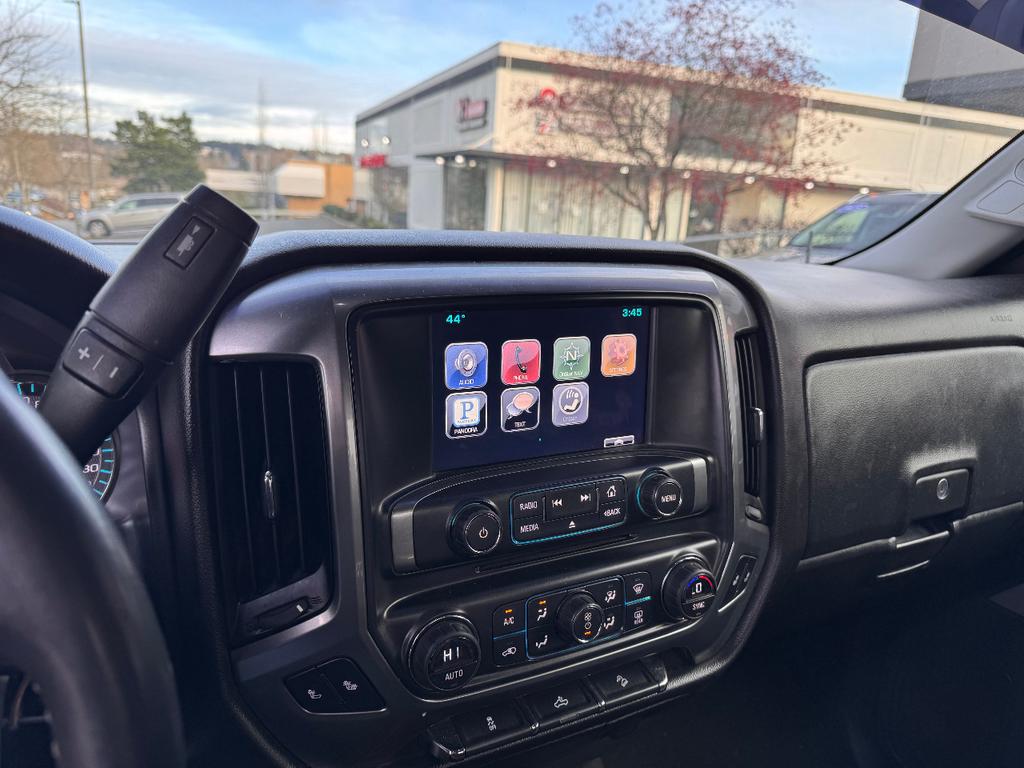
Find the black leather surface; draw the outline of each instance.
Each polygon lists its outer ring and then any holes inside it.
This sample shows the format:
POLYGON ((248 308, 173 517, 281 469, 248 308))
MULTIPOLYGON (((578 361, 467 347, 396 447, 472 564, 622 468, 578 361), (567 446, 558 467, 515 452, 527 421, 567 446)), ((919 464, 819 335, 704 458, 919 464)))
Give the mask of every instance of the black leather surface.
POLYGON ((903 533, 908 526, 913 484, 918 477, 962 467, 971 472, 968 514, 1000 507, 1024 499, 1024 440, 1012 439, 1024 431, 1024 349, 1017 347, 994 347, 897 354, 825 363, 812 366, 807 373, 807 415, 809 428, 810 498, 807 556, 903 533))
POLYGON ((39 684, 51 713, 61 766, 69 768, 178 768, 184 765, 183 740, 171 664, 150 600, 114 526, 81 479, 81 471, 47 425, 7 387, 0 387, 0 443, 5 451, 0 480, 0 663, 16 666, 39 684))

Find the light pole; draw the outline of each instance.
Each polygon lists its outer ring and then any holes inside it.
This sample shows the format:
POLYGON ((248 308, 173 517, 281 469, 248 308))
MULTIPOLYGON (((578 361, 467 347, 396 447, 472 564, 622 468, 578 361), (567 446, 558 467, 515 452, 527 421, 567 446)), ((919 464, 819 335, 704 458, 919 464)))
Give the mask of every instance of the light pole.
POLYGON ((85 129, 86 137, 87 171, 87 193, 88 209, 92 209, 93 199, 94 179, 91 132, 85 53, 84 33, 82 13, 82 0, 64 0, 76 6, 77 15, 83 97, 85 129))

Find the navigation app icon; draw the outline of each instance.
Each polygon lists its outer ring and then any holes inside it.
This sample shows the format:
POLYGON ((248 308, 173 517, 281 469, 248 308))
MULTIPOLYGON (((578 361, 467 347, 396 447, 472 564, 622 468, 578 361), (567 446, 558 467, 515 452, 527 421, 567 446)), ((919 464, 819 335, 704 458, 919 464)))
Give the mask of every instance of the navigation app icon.
POLYGON ((584 336, 558 338, 554 344, 553 353, 552 374, 555 381, 568 381, 586 379, 590 372, 590 366, 591 354, 589 337, 584 336))

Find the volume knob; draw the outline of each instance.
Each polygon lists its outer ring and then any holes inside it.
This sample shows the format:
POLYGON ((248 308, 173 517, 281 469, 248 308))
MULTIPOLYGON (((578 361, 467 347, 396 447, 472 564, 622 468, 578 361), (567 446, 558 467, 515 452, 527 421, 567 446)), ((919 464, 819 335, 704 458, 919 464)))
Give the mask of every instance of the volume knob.
POLYGON ((452 548, 464 555, 474 557, 486 554, 494 550, 501 540, 501 523, 498 514, 490 505, 480 502, 473 502, 465 506, 454 516, 450 525, 450 540, 452 548))

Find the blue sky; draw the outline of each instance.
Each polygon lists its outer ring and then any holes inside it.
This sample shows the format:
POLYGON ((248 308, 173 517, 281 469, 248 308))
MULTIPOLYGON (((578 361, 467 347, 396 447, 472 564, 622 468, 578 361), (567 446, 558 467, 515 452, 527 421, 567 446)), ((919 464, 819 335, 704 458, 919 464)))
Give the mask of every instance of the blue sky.
MULTIPOLYGON (((88 65, 96 135, 109 134, 114 121, 142 108, 164 114, 186 110, 194 116, 200 138, 256 141, 257 82, 264 81, 270 142, 293 147, 309 146, 317 116, 327 120, 330 150, 351 151, 355 113, 501 40, 562 46, 571 42, 570 16, 591 10, 591 0, 489 2, 474 0, 429 3, 406 0, 281 0, 215 1, 187 0, 83 0, 88 65)), ((834 88, 899 98, 908 68, 917 10, 897 0, 798 0, 789 13, 804 44, 834 88)), ((78 86, 77 40, 73 6, 58 0, 42 0, 40 12, 58 35, 61 73, 69 89, 78 86)))

